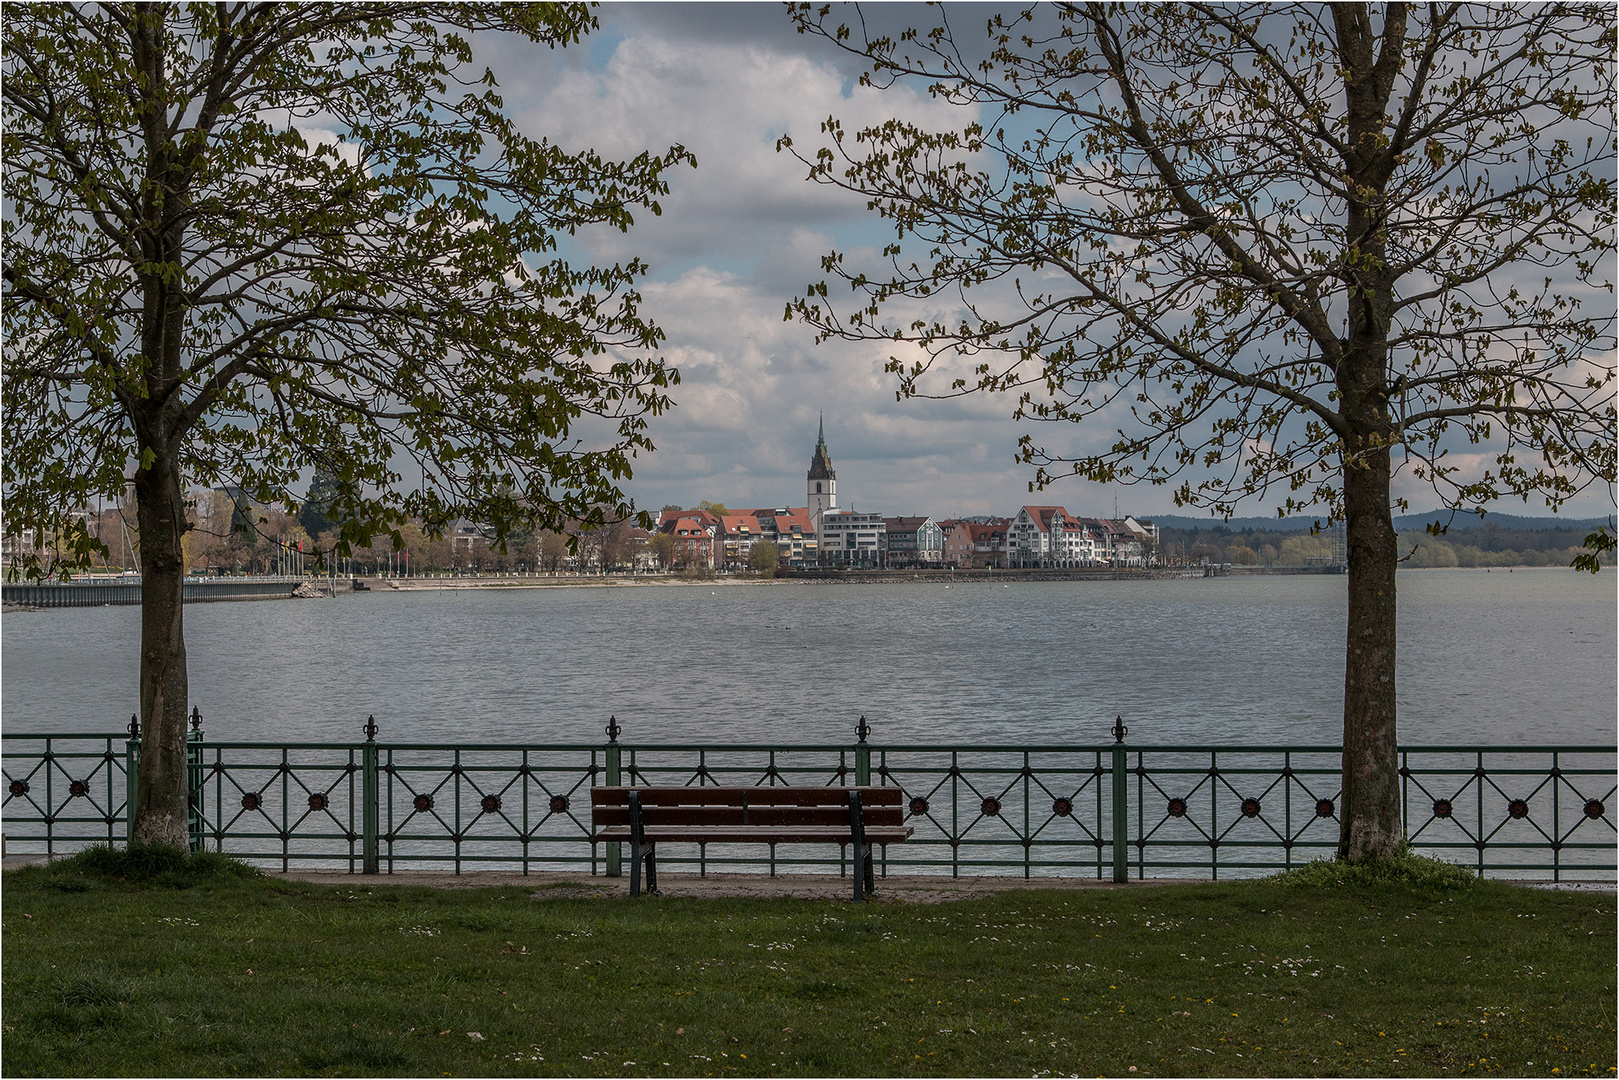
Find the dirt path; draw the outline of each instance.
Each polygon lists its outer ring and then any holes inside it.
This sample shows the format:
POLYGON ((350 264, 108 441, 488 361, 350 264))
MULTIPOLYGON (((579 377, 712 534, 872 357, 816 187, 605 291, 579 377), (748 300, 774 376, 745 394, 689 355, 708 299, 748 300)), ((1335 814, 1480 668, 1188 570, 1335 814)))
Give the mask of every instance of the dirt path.
MULTIPOLYGON (((324 885, 357 888, 417 886, 452 890, 499 887, 528 887, 536 898, 615 898, 628 896, 629 876, 613 878, 576 872, 544 871, 529 873, 478 871, 459 874, 435 871, 408 871, 370 876, 339 871, 296 870, 287 872, 266 871, 269 876, 324 885)), ((975 899, 1033 889, 1093 890, 1098 889, 1149 889, 1160 886, 1205 883, 1207 879, 1152 878, 1119 885, 1097 878, 981 876, 954 878, 945 875, 909 874, 877 879, 876 900, 895 903, 933 903, 975 899)), ((845 876, 815 874, 785 874, 774 877, 764 874, 718 873, 703 876, 687 873, 659 873, 661 892, 664 897, 740 898, 769 897, 835 901, 851 900, 852 884, 845 876)), ((1615 881, 1581 881, 1517 880, 1509 882, 1523 887, 1569 891, 1617 893, 1615 881)), ((43 855, 7 855, 2 862, 6 870, 47 862, 43 855)))
MULTIPOLYGON (((331 871, 294 871, 273 875, 312 883, 351 887, 422 886, 447 889, 520 886, 533 889, 536 898, 612 898, 628 896, 629 879, 561 872, 540 872, 527 875, 499 872, 446 873, 430 872, 405 872, 371 877, 331 871)), ((928 903, 974 899, 1033 888, 1042 889, 1150 888, 1161 885, 1185 883, 1178 880, 1157 879, 1120 886, 1090 878, 949 877, 938 875, 907 875, 878 879, 876 897, 883 902, 928 903)), ((660 873, 659 882, 663 897, 777 897, 835 901, 851 899, 852 882, 836 875, 789 874, 776 876, 728 873, 707 875, 660 873)))

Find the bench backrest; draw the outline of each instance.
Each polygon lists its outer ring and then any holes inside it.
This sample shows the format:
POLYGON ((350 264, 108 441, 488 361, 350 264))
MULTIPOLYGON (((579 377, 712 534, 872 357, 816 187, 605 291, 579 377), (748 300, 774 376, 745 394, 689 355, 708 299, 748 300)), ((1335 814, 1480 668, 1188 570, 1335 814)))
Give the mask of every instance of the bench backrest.
POLYGON ((849 792, 860 791, 863 821, 867 827, 903 825, 905 812, 898 787, 724 787, 702 786, 672 788, 638 787, 596 787, 591 789, 593 825, 599 827, 630 825, 629 792, 639 791, 644 826, 846 826, 850 824, 849 792))

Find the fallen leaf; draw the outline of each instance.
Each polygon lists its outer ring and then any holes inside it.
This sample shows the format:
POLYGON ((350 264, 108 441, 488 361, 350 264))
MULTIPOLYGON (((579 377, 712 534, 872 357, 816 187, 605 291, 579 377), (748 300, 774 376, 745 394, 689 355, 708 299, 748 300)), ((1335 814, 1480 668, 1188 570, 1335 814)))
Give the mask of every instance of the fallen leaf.
POLYGON ((477 1032, 467 1032, 468 1038, 474 1041, 486 1041, 484 1036, 477 1032))

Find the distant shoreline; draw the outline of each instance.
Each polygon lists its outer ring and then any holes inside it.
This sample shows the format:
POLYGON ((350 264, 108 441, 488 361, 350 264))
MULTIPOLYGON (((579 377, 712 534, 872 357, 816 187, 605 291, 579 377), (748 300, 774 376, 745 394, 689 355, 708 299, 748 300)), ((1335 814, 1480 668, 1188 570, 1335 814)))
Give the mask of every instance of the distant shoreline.
MULTIPOLYGON (((795 571, 772 578, 719 576, 707 578, 690 578, 644 575, 616 577, 572 576, 554 578, 478 577, 388 579, 358 578, 368 590, 385 592, 434 591, 442 589, 716 586, 773 586, 803 584, 916 584, 1031 581, 1202 579, 1202 568, 1153 569, 1133 568, 1084 570, 911 570, 795 571)), ((1316 570, 1285 568, 1281 573, 1320 573, 1316 570)))
MULTIPOLYGON (((940 584, 1143 581, 1148 580, 1202 580, 1220 577, 1344 576, 1315 567, 1279 566, 1231 566, 1223 572, 1206 576, 1201 567, 1171 568, 1102 568, 1063 570, 976 570, 800 571, 773 578, 720 576, 699 578, 654 575, 522 577, 500 575, 392 578, 364 577, 338 578, 337 595, 367 592, 401 593, 562 589, 609 589, 679 587, 763 587, 797 585, 940 584), (352 590, 346 586, 350 580, 360 582, 361 588, 352 590)), ((1520 570, 1569 570, 1568 566, 1523 566, 1401 567, 1401 572, 1511 573, 1520 570)), ((6 614, 48 610, 38 605, 6 602, 0 612, 6 614)), ((333 595, 324 591, 327 579, 312 579, 326 599, 333 595)))
POLYGON ((615 577, 581 576, 562 576, 551 578, 513 578, 496 575, 488 577, 418 578, 393 579, 360 577, 356 579, 367 587, 360 591, 389 592, 414 592, 450 589, 601 588, 717 585, 734 586, 763 586, 789 583, 788 579, 740 578, 683 579, 642 575, 615 577))

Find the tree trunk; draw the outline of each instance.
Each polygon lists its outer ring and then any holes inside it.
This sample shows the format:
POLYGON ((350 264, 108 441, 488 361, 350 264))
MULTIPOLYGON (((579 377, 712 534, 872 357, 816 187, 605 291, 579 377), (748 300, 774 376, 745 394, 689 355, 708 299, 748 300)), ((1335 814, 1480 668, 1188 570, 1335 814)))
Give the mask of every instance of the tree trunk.
POLYGON ((142 737, 138 779, 138 809, 133 836, 140 843, 185 846, 189 843, 188 816, 189 795, 186 760, 187 739, 188 679, 183 630, 183 593, 184 563, 182 539, 187 524, 177 456, 169 449, 136 473, 135 484, 142 541, 142 628, 140 674, 142 737))
POLYGON ((1396 727, 1396 577, 1398 554, 1390 504, 1391 446, 1397 439, 1389 411, 1389 340, 1393 308, 1393 285, 1387 248, 1386 188, 1395 164, 1386 136, 1388 105, 1403 51, 1405 8, 1395 4, 1386 9, 1380 50, 1368 6, 1344 3, 1332 5, 1345 86, 1347 125, 1345 247, 1344 260, 1349 286, 1346 331, 1336 373, 1346 430, 1342 458, 1349 575, 1339 859, 1355 863, 1394 855, 1402 842, 1396 727))
POLYGON ((1354 863, 1394 855, 1402 841, 1396 726, 1396 578, 1398 553, 1390 506, 1390 453, 1379 448, 1354 461, 1346 454, 1344 478, 1348 552, 1348 610, 1343 732, 1341 829, 1338 857, 1354 863))

